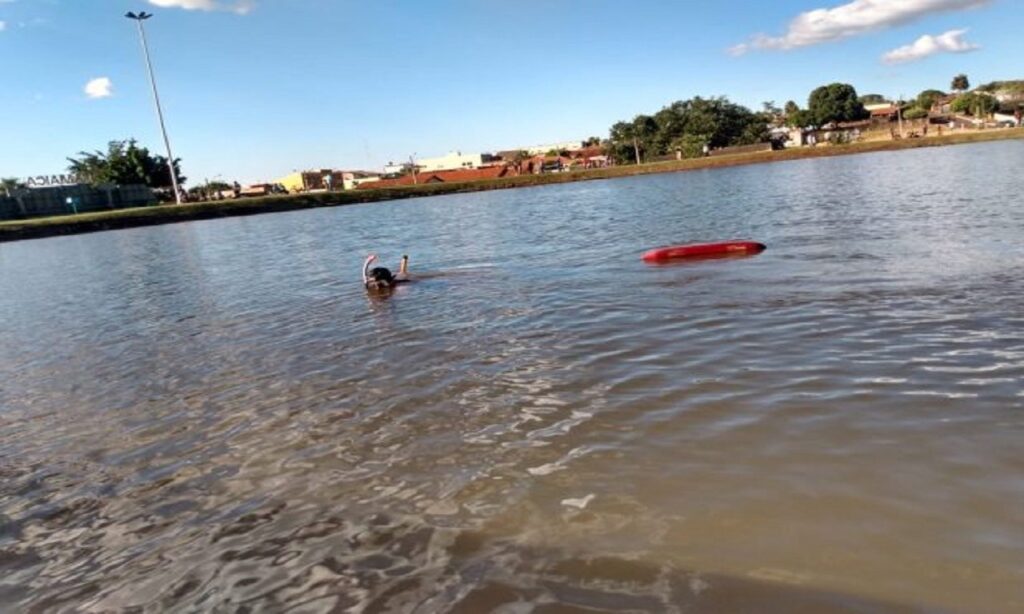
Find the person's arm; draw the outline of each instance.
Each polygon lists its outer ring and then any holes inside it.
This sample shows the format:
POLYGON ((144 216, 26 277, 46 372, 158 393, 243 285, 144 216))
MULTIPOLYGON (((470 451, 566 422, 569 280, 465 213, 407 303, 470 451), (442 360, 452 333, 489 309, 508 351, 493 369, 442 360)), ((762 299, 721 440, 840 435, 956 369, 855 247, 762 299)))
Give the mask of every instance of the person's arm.
POLYGON ((375 259, 376 261, 376 255, 370 254, 366 259, 364 263, 362 273, 362 278, 365 286, 369 281, 369 270, 370 266, 375 259))

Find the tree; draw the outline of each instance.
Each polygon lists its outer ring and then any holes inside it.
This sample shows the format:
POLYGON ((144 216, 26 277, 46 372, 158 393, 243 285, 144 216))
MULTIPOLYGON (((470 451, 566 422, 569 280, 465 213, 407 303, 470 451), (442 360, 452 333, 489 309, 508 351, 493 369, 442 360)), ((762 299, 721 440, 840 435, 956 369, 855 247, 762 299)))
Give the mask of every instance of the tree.
POLYGON ((582 144, 583 147, 593 147, 598 146, 602 143, 600 137, 595 136, 591 136, 583 141, 582 144))
POLYGON ((23 182, 16 178, 4 178, 0 180, 0 189, 1 187, 7 197, 11 197, 14 191, 25 187, 23 182))
POLYGON ((967 91, 970 87, 968 77, 964 74, 957 74, 953 79, 951 83, 951 89, 958 92, 963 92, 967 91))
POLYGON ((929 113, 928 109, 917 106, 914 106, 910 108, 903 112, 903 118, 909 120, 922 119, 928 117, 929 113))
POLYGON ((915 106, 922 109, 928 110, 932 108, 936 101, 946 96, 946 93, 935 89, 929 89, 921 92, 917 97, 915 101, 915 106))
POLYGON ((612 125, 609 131, 608 150, 610 156, 620 163, 625 163, 635 158, 633 152, 632 129, 632 125, 628 122, 619 121, 612 125))
POLYGON ((869 114, 865 109, 863 103, 858 99, 856 91, 852 85, 840 83, 834 83, 814 89, 809 98, 808 108, 813 124, 820 126, 832 122, 838 122, 855 121, 867 118, 869 114))
POLYGON ((814 125, 813 117, 808 110, 801 110, 799 109, 791 114, 787 115, 787 125, 796 128, 802 128, 814 125))
POLYGON ((698 143, 701 151, 705 145, 712 147, 720 147, 765 142, 769 139, 768 123, 763 114, 754 112, 723 97, 709 98, 696 97, 690 100, 676 101, 664 107, 652 116, 640 115, 631 122, 618 122, 612 126, 607 147, 610 155, 620 162, 628 162, 679 151, 686 153, 691 150, 694 143, 698 143))
POLYGON ((658 131, 658 125, 654 118, 648 115, 641 114, 635 117, 633 121, 633 126, 634 146, 637 160, 637 164, 641 164, 641 150, 646 157, 652 149, 652 142, 658 131))
MULTIPOLYGON (((172 183, 166 156, 152 155, 147 148, 139 147, 134 138, 124 141, 109 141, 107 151, 79 152, 78 158, 68 158, 69 164, 68 170, 94 185, 109 183, 120 185, 133 184, 142 184, 154 188, 172 188, 172 183)), ((175 159, 174 165, 179 184, 184 184, 187 179, 180 174, 180 159, 175 159)))
POLYGON ((859 97, 860 102, 865 105, 872 104, 882 104, 886 102, 886 98, 882 95, 878 94, 866 94, 859 97))
POLYGON ((209 198, 213 195, 223 191, 232 189, 232 185, 222 181, 216 181, 216 180, 192 187, 187 191, 188 195, 193 198, 198 197, 209 198))
POLYGON ((774 101, 764 101, 762 104, 762 108, 761 115, 765 123, 774 126, 782 124, 784 121, 784 110, 776 105, 774 101))
POLYGON ((799 105, 794 101, 791 100, 786 102, 784 109, 784 112, 787 118, 800 111, 799 105))
POLYGON ((527 151, 523 150, 518 150, 514 155, 512 162, 517 174, 521 174, 522 172, 523 163, 527 160, 532 157, 527 151))
POLYGON ((652 148, 652 142, 658 131, 658 124, 652 116, 642 114, 635 117, 632 122, 618 122, 612 126, 610 133, 612 155, 622 162, 628 161, 631 157, 636 164, 641 164, 643 158, 652 148))
POLYGON ((952 111, 975 116, 981 116, 991 114, 999 109, 999 102, 995 97, 981 93, 966 93, 959 96, 952 102, 951 107, 952 111))
POLYGON ((676 139, 684 135, 696 135, 704 138, 709 147, 723 147, 734 145, 748 144, 767 140, 768 133, 767 122, 762 114, 756 113, 723 97, 709 98, 696 97, 690 100, 674 102, 654 115, 659 127, 659 133, 656 140, 659 150, 666 152, 673 148, 668 145, 676 139))
POLYGON ((669 148, 680 153, 685 158, 694 158, 703 157, 704 151, 707 141, 703 135, 689 134, 685 134, 671 141, 669 148))
POLYGON ((993 94, 1001 93, 1012 94, 1024 94, 1024 80, 1012 80, 1008 81, 996 81, 978 86, 975 90, 993 94))

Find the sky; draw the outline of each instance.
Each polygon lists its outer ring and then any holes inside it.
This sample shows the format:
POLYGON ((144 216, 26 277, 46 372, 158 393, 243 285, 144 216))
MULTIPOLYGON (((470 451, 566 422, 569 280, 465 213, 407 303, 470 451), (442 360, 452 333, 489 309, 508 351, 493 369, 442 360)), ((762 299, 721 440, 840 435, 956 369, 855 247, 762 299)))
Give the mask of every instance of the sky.
POLYGON ((910 97, 928 88, 947 89, 954 74, 967 73, 973 86, 995 80, 1024 78, 1024 0, 733 0, 729 2, 654 0, 432 0, 0 0, 0 177, 23 177, 66 172, 67 158, 83 150, 104 149, 108 141, 134 138, 155 152, 164 153, 135 23, 122 16, 129 10, 154 13, 145 25, 173 151, 192 186, 213 179, 249 183, 268 181, 307 167, 379 170, 386 162, 443 155, 447 151, 481 152, 608 135, 611 124, 692 96, 722 96, 758 110, 764 101, 805 103, 812 88, 836 81, 854 84, 858 92, 910 97))

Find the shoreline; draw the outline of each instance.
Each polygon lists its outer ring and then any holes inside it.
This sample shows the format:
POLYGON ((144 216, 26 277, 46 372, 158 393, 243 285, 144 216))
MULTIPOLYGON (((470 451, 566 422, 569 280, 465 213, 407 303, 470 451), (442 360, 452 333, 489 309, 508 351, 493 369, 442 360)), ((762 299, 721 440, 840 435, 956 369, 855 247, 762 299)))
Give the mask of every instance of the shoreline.
POLYGON ((1010 128, 994 131, 977 132, 893 141, 872 141, 843 145, 793 149, 613 167, 540 175, 526 175, 466 183, 439 183, 414 186, 344 191, 192 203, 163 205, 21 220, 0 221, 0 242, 49 237, 180 222, 358 204, 500 189, 511 189, 573 182, 770 163, 815 158, 987 142, 1024 139, 1024 129, 1010 128))

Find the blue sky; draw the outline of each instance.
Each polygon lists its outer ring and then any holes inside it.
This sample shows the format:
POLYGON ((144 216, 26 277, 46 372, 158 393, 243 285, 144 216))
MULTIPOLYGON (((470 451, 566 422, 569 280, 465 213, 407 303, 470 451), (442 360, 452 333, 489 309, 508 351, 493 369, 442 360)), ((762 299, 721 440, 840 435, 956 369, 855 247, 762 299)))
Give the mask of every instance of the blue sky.
POLYGON ((966 72, 974 85, 997 79, 1024 78, 1024 1, 1011 0, 735 0, 731 2, 571 0, 471 1, 219 0, 0 0, 0 176, 17 177, 64 172, 66 157, 84 149, 101 149, 108 140, 134 137, 157 152, 162 149, 135 26, 121 16, 127 10, 148 10, 156 15, 146 24, 172 144, 191 186, 216 176, 245 183, 272 179, 296 169, 329 167, 377 169, 390 159, 436 156, 450 150, 485 151, 605 135, 612 123, 696 95, 723 95, 751 107, 794 99, 803 106, 812 88, 833 81, 851 82, 860 92, 912 96, 925 88, 947 88, 954 73, 966 72))

